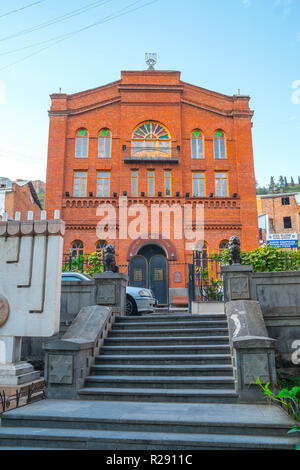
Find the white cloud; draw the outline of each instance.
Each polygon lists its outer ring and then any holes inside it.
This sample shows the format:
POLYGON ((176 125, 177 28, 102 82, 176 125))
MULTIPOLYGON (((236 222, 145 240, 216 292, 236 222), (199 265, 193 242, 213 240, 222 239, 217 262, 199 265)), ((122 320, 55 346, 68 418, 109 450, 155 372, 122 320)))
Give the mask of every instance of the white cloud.
POLYGON ((6 103, 6 86, 4 81, 2 80, 0 80, 0 105, 5 105, 6 103))
POLYGON ((296 89, 296 90, 292 95, 292 103, 297 105, 300 104, 300 80, 295 80, 292 84, 292 89, 296 89))

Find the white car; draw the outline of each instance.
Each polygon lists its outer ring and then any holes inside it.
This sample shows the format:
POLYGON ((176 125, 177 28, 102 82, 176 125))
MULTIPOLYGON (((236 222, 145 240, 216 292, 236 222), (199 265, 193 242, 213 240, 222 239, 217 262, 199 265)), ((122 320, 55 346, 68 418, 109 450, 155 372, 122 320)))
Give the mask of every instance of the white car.
MULTIPOLYGON (((157 304, 157 300, 153 296, 153 294, 151 290, 144 288, 128 286, 126 288, 126 316, 136 315, 140 315, 143 313, 149 313, 153 312, 155 307, 157 304)), ((71 272, 62 272, 62 282, 87 281, 93 281, 93 278, 85 274, 77 272, 69 271, 71 272)))

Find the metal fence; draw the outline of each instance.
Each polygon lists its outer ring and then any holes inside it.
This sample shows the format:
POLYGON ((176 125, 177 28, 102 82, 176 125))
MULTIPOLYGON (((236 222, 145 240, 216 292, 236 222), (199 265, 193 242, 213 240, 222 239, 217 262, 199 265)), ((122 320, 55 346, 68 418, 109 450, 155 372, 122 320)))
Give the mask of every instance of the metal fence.
MULTIPOLYGON (((103 252, 101 249, 101 252, 97 252, 97 255, 89 256, 80 255, 76 257, 68 256, 64 256, 63 261, 63 266, 62 264, 63 271, 68 272, 72 271, 90 274, 94 272, 103 272, 103 252)), ((119 272, 128 275, 128 270, 129 266, 127 263, 122 265, 118 265, 119 268, 119 272)))
POLYGON ((16 390, 15 393, 7 396, 5 390, 0 391, 0 414, 13 408, 18 408, 22 406, 32 403, 34 401, 40 400, 45 398, 44 387, 44 382, 40 382, 38 383, 29 385, 29 386, 19 390, 16 390))
POLYGON ((221 273, 221 263, 214 257, 209 257, 206 252, 193 251, 193 260, 189 275, 189 281, 192 285, 190 287, 190 295, 192 296, 192 300, 199 302, 218 301, 223 301, 223 283, 221 273))

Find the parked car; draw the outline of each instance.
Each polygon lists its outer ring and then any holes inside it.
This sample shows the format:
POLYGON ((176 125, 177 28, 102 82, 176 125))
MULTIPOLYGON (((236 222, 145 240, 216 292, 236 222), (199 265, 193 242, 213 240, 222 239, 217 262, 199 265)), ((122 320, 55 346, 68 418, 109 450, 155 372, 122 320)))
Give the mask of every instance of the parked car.
MULTIPOLYGON (((140 315, 143 313, 149 313, 153 312, 155 307, 157 304, 157 300, 155 299, 151 290, 144 288, 128 286, 126 288, 126 316, 136 315, 140 315)), ((62 282, 85 281, 93 281, 93 278, 85 274, 80 273, 70 271, 72 272, 62 272, 62 282)))
POLYGON ((130 316, 131 315, 139 315, 142 313, 149 313, 153 312, 156 305, 157 301, 153 296, 153 294, 151 290, 144 288, 130 286, 126 286, 126 315, 130 316))

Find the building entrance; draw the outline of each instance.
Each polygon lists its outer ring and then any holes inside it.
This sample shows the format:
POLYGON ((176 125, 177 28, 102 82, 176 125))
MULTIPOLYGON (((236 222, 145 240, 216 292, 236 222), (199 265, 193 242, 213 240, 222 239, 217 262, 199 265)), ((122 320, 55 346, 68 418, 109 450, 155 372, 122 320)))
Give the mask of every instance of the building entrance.
POLYGON ((165 252, 159 245, 150 244, 142 247, 138 252, 138 254, 131 259, 129 269, 130 286, 142 287, 147 288, 152 290, 155 297, 158 301, 159 305, 168 305, 168 264, 165 252))

